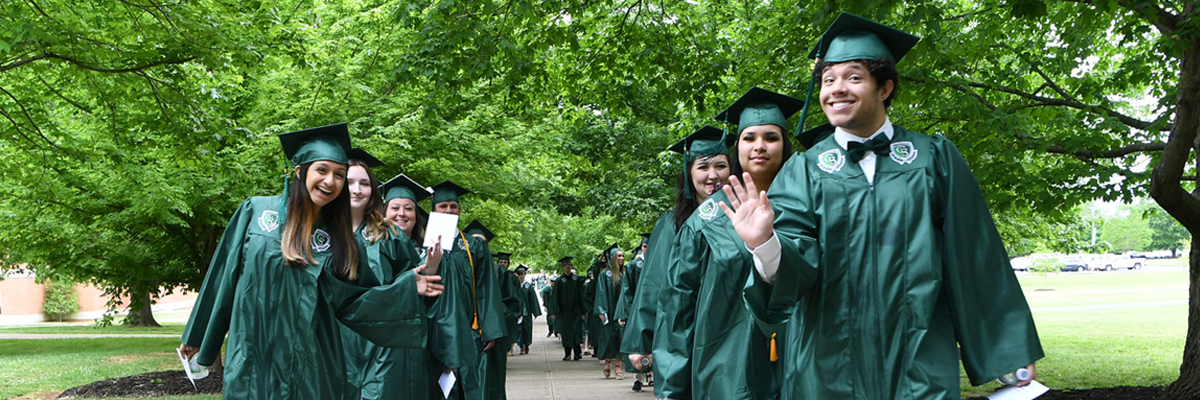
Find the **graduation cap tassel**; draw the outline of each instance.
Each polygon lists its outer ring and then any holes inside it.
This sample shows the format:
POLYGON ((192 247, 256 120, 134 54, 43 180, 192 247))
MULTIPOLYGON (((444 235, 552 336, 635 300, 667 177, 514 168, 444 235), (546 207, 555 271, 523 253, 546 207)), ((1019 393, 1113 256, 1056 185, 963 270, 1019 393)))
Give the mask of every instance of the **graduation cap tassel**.
POLYGON ((685 191, 684 189, 686 199, 693 199, 692 191, 687 189, 693 187, 690 176, 690 168, 688 165, 689 158, 690 146, 686 146, 684 152, 683 164, 685 191))
POLYGON ((804 130, 805 123, 812 97, 813 91, 814 91, 816 78, 811 76, 810 80, 810 84, 805 98, 805 102, 801 112, 800 118, 797 122, 796 129, 794 137, 799 138, 804 130))
POLYGON ((772 333, 771 337, 770 346, 770 362, 777 362, 779 358, 778 355, 776 339, 777 333, 772 333))

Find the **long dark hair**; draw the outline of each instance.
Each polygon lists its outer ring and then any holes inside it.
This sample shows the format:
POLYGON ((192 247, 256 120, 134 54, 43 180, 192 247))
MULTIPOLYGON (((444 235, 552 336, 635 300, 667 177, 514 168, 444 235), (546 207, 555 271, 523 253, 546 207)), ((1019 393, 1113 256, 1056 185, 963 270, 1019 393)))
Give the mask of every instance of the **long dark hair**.
MULTIPOLYGON (((306 181, 308 171, 312 163, 299 165, 296 177, 291 185, 287 195, 286 206, 287 214, 280 246, 288 266, 304 266, 316 263, 312 255, 312 244, 313 227, 317 221, 316 208, 309 196, 306 181)), ((322 208, 322 219, 328 224, 332 254, 331 264, 333 274, 337 277, 352 280, 357 279, 358 253, 358 245, 353 235, 353 231, 348 186, 344 184, 337 197, 322 208)))

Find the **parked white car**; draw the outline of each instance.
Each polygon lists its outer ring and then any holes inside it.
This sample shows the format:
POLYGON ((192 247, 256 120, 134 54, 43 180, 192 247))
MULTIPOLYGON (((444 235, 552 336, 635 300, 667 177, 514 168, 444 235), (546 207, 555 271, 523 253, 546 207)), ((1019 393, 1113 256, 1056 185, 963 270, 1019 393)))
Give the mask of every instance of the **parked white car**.
POLYGON ((1131 270, 1135 270, 1140 269, 1143 265, 1143 259, 1135 258, 1130 258, 1118 256, 1113 256, 1095 260, 1090 264, 1093 270, 1100 271, 1131 270))

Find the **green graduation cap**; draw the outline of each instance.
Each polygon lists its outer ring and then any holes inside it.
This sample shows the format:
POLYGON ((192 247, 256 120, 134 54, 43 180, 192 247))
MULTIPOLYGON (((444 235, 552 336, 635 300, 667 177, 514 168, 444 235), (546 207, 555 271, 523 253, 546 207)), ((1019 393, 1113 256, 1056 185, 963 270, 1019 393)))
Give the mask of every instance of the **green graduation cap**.
POLYGON ((404 174, 399 174, 383 184, 382 189, 384 196, 384 205, 394 199, 401 198, 405 198, 415 202, 419 202, 431 195, 430 191, 413 180, 404 174))
POLYGON ((557 262, 561 265, 569 263, 571 263, 573 259, 573 257, 568 256, 561 258, 557 262))
POLYGON ((497 261, 502 260, 509 260, 512 254, 510 253, 500 252, 496 252, 498 253, 493 254, 493 256, 497 261))
POLYGON ((640 244, 648 244, 651 236, 653 234, 649 233, 642 233, 640 234, 641 238, 640 244))
POLYGON ((714 118, 726 124, 736 122, 738 126, 738 135, 747 127, 761 125, 778 125, 785 133, 790 129, 787 119, 801 109, 806 104, 803 100, 758 87, 752 87, 731 105, 714 118))
POLYGON ((829 63, 836 63, 854 60, 885 58, 898 63, 916 44, 921 38, 908 33, 850 13, 842 12, 825 32, 808 57, 815 59, 820 59, 829 63))
POLYGON ((617 243, 613 243, 610 247, 605 250, 605 254, 606 254, 610 257, 616 253, 618 251, 620 251, 619 244, 617 243))
POLYGON ((520 264, 512 271, 517 273, 530 270, 529 269, 529 267, 523 264, 520 264))
POLYGON ((464 230, 465 234, 472 235, 479 234, 485 237, 486 240, 490 242, 495 236, 495 234, 482 224, 478 219, 472 221, 468 224, 464 230))
POLYGON ((471 192, 448 180, 446 180, 432 187, 433 191, 432 202, 433 205, 444 202, 453 201, 458 201, 458 197, 469 193, 471 192))
MULTIPOLYGON (((830 63, 838 63, 848 61, 866 59, 888 59, 898 63, 916 44, 921 38, 851 13, 842 12, 824 33, 809 55, 810 59, 818 59, 830 63)), ((801 118, 796 129, 796 135, 799 139, 805 133, 801 133, 809 108, 806 103, 801 114, 801 118)), ((817 79, 813 76, 806 99, 811 100, 817 79)), ((801 143, 804 144, 805 139, 801 138, 801 143)))
POLYGON ((351 147, 351 143, 346 122, 332 125, 284 133, 279 135, 280 142, 286 156, 291 162, 294 167, 320 160, 331 161, 342 164, 348 164, 347 152, 351 147))
POLYGON ((358 160, 366 164, 368 167, 373 168, 379 167, 384 165, 384 163, 361 148, 355 147, 345 152, 349 160, 358 160))

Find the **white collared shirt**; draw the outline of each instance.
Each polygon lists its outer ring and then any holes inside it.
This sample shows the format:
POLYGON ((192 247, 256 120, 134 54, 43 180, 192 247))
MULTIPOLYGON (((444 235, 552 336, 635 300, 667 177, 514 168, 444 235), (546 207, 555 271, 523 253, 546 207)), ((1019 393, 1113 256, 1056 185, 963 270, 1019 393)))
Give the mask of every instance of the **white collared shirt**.
MULTIPOLYGON (((781 249, 779 239, 776 233, 773 233, 771 238, 762 245, 755 249, 751 249, 746 245, 753 257, 756 271, 763 280, 768 283, 774 283, 775 278, 781 258, 781 249)), ((844 151, 848 150, 848 143, 853 142, 865 143, 883 133, 890 140, 894 138, 894 126, 886 116, 883 125, 873 134, 865 138, 852 134, 839 127, 835 128, 833 138, 844 151)), ((869 183, 873 185, 877 157, 875 152, 868 152, 858 163, 869 183)))

